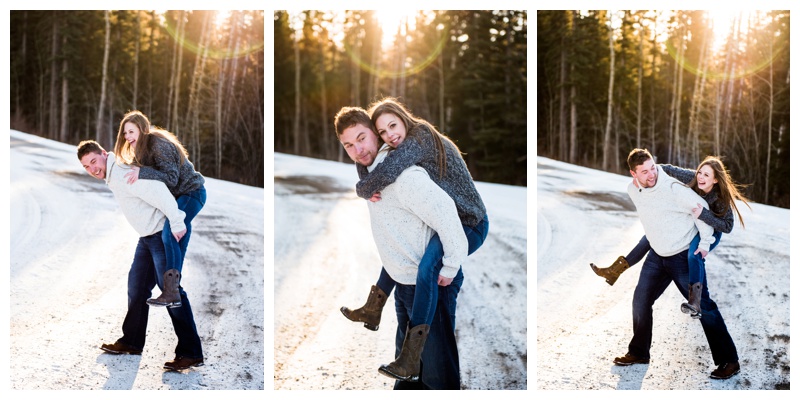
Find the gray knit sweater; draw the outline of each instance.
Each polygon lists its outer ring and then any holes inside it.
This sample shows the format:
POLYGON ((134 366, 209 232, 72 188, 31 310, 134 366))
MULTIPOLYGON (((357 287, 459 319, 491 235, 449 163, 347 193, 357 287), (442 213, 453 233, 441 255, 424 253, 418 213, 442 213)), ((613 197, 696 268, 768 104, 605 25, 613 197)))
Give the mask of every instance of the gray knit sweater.
MULTIPOLYGON (((711 192, 699 195, 705 199, 710 208, 704 208, 698 218, 713 228, 717 231, 728 234, 732 231, 734 224, 734 217, 732 208, 728 206, 724 216, 720 218, 716 215, 724 212, 726 206, 719 198, 719 187, 715 185, 711 192)), ((693 170, 679 167, 668 164, 660 164, 666 174, 688 185, 695 178, 695 171, 693 170)))
POLYGON ((397 149, 389 154, 372 172, 368 172, 366 167, 357 164, 358 173, 361 180, 357 183, 356 190, 358 196, 368 200, 374 193, 382 190, 396 180, 398 176, 410 166, 417 165, 425 169, 432 180, 454 200, 462 225, 474 227, 481 222, 486 214, 486 208, 474 184, 465 162, 456 147, 447 139, 442 140, 446 150, 446 173, 440 177, 433 134, 427 126, 420 124, 410 130, 407 137, 397 149))
POLYGON ((151 160, 142 160, 149 165, 140 166, 139 177, 141 179, 157 180, 166 184, 172 195, 176 198, 201 188, 204 185, 205 179, 199 172, 195 171, 193 164, 186 158, 181 165, 178 150, 172 143, 167 140, 154 135, 150 142, 151 160))

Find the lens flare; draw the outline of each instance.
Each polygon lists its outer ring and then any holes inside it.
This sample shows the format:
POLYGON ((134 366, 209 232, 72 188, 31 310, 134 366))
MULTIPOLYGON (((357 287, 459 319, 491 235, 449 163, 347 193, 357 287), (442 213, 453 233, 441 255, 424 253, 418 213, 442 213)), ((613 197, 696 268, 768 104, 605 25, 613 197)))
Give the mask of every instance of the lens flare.
POLYGON ((437 59, 443 49, 446 42, 447 36, 446 32, 442 32, 428 55, 423 58, 418 62, 408 67, 403 71, 393 71, 381 66, 380 62, 376 65, 361 58, 354 50, 351 44, 345 43, 344 49, 353 62, 363 70, 371 74, 379 76, 381 78, 399 78, 405 76, 410 76, 419 73, 424 70, 437 59))
MULTIPOLYGON (((244 43, 240 42, 237 44, 232 44, 233 48, 228 47, 229 40, 223 40, 218 43, 213 40, 203 48, 196 42, 186 37, 180 38, 174 21, 164 18, 162 25, 167 33, 181 45, 185 49, 193 53, 198 54, 207 50, 208 58, 219 59, 227 59, 238 58, 256 52, 261 51, 264 47, 264 40, 244 43)), ((251 40, 252 38, 248 36, 240 35, 240 38, 251 40)), ((220 26, 215 24, 210 24, 211 27, 220 26)))
MULTIPOLYGON (((786 41, 783 41, 779 46, 773 49, 772 56, 766 53, 761 57, 753 61, 744 55, 746 57, 736 57, 735 70, 731 71, 724 70, 725 66, 724 60, 721 62, 711 63, 706 70, 706 79, 719 80, 736 79, 757 73, 770 65, 770 64, 784 49, 786 41)), ((686 57, 679 56, 678 50, 672 41, 668 40, 666 43, 666 47, 669 54, 683 69, 695 75, 701 75, 702 72, 696 63, 691 61, 686 57)), ((720 54, 713 54, 712 57, 716 57, 720 54)), ((724 47, 720 50, 725 51, 724 47)))

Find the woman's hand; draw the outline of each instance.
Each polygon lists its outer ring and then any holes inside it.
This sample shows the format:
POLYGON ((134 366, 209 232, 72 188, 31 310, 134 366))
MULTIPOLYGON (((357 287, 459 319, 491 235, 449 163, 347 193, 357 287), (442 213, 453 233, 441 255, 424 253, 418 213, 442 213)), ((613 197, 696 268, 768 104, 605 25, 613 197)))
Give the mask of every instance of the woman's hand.
POLYGON ((178 242, 184 237, 187 232, 187 229, 185 229, 181 231, 176 233, 177 232, 173 232, 173 236, 178 242))
POLYGON ((369 200, 372 202, 376 202, 381 200, 381 193, 379 192, 375 192, 371 198, 369 200))
POLYGON ((702 205, 698 203, 696 208, 692 208, 692 213, 695 219, 699 218, 699 217, 701 214, 703 209, 702 205))
POLYGON ((438 285, 441 286, 447 286, 451 284, 453 280, 453 278, 447 278, 441 275, 439 275, 438 280, 438 285))
POLYGON ((136 166, 131 166, 131 171, 124 175, 127 179, 127 184, 131 184, 137 181, 138 179, 139 172, 140 168, 136 166))

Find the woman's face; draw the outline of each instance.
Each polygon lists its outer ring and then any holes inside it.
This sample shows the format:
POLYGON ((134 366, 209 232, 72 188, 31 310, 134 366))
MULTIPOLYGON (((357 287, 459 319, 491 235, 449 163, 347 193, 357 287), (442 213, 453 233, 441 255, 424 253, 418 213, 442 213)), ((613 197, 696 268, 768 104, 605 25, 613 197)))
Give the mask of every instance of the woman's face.
POLYGON ((375 122, 377 132, 385 142, 395 149, 403 142, 406 137, 407 132, 404 124, 400 118, 391 113, 384 113, 377 118, 375 122))
POLYGON ((714 169, 707 164, 705 164, 698 170, 696 175, 698 186, 704 193, 709 193, 713 188, 713 186, 719 181, 715 178, 714 169))
POLYGON ((131 122, 126 122, 124 125, 124 139, 128 142, 132 149, 135 149, 135 147, 140 135, 140 131, 137 125, 131 122))

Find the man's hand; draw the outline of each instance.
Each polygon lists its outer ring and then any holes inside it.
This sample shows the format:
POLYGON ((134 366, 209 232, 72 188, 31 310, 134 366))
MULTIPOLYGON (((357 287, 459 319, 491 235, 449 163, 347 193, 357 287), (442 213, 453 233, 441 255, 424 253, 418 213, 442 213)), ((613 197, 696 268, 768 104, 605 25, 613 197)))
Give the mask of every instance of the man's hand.
POLYGON ((696 254, 700 253, 702 258, 705 259, 708 253, 707 251, 704 251, 698 248, 694 253, 695 254, 696 254))
POLYGON ((375 192, 371 198, 369 200, 372 202, 376 202, 381 200, 381 193, 379 192, 375 192))
POLYGON ((695 219, 699 218, 699 217, 701 214, 703 209, 702 205, 698 203, 696 208, 692 208, 692 213, 695 219))
POLYGON ((439 275, 438 280, 438 285, 441 286, 447 286, 451 284, 453 280, 453 278, 447 278, 441 275, 439 275))
POLYGON ((131 184, 137 181, 138 179, 139 172, 140 168, 135 166, 131 166, 131 172, 128 173, 124 175, 127 179, 127 184, 131 184))
POLYGON ((176 233, 177 232, 173 232, 173 236, 178 242, 184 237, 187 232, 187 229, 185 229, 181 231, 176 233))

